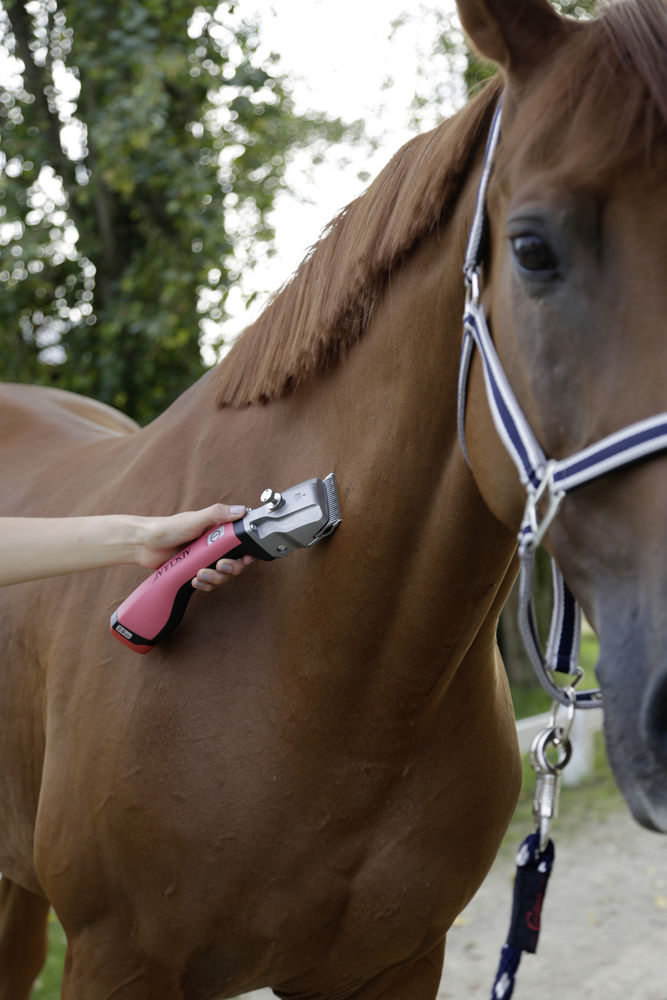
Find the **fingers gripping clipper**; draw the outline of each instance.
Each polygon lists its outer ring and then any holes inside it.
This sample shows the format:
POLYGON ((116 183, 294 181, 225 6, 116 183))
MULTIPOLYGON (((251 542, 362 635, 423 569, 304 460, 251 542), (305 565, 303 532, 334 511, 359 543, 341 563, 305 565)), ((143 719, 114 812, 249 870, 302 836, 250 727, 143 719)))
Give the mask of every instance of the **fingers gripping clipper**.
POLYGON ((110 625, 112 634, 128 647, 138 653, 147 653, 179 624, 194 591, 191 582, 198 570, 206 566, 213 568, 221 557, 239 558, 247 554, 266 561, 284 557, 297 549, 310 546, 331 534, 341 521, 340 509, 334 473, 330 473, 325 479, 311 478, 280 493, 268 489, 263 492, 260 499, 262 506, 248 511, 242 520, 216 525, 166 562, 132 592, 112 615, 110 625))

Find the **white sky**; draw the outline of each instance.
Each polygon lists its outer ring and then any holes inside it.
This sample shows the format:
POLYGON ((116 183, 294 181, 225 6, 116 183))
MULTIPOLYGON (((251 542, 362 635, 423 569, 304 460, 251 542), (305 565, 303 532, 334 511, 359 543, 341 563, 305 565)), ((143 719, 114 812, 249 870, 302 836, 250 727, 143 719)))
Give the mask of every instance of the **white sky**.
MULTIPOLYGON (((340 150, 331 150, 331 159, 313 168, 311 179, 299 177, 303 162, 298 159, 288 176, 297 184, 302 201, 280 195, 273 219, 277 234, 277 256, 240 281, 227 304, 233 318, 224 326, 225 335, 232 336, 257 316, 267 298, 262 293, 248 312, 243 305, 249 291, 272 292, 288 278, 324 227, 340 209, 360 193, 368 182, 357 178, 362 169, 375 176, 392 155, 415 131, 409 127, 409 107, 416 90, 429 90, 429 66, 423 66, 435 38, 436 25, 420 5, 404 0, 263 0, 255 0, 242 8, 246 17, 255 13, 261 22, 264 44, 281 55, 280 67, 291 83, 299 112, 316 109, 349 121, 364 119, 368 132, 379 139, 378 150, 370 157, 367 148, 345 149, 352 162, 342 169, 339 164, 340 150), (390 40, 392 21, 405 11, 410 11, 411 21, 390 40), (385 86, 388 76, 394 83, 389 89, 385 86), (420 65, 427 78, 419 80, 420 65)), ((426 129, 454 110, 456 95, 447 107, 433 107, 423 124, 426 129)), ((455 0, 440 0, 440 10, 452 10, 455 0)), ((434 72, 443 69, 442 61, 434 72)))

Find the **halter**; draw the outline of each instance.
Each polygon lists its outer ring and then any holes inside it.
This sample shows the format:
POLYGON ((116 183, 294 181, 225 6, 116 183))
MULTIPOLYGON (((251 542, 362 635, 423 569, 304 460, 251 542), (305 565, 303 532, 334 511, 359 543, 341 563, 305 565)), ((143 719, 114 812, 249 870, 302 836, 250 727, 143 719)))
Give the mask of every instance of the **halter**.
POLYGON ((635 423, 560 461, 547 459, 515 397, 495 349, 480 300, 480 274, 482 250, 487 227, 486 196, 494 155, 500 136, 501 102, 496 109, 487 143, 464 266, 466 289, 463 338, 458 385, 458 428, 463 451, 469 465, 464 426, 468 379, 474 346, 480 351, 487 396, 496 430, 515 465, 527 494, 526 505, 518 537, 520 562, 519 625, 524 645, 541 684, 553 699, 564 705, 586 708, 602 707, 600 690, 574 693, 573 686, 562 688, 552 679, 550 671, 582 675, 578 664, 581 612, 558 567, 552 560, 554 603, 550 631, 545 655, 541 651, 532 598, 532 583, 534 554, 570 491, 611 471, 667 448, 667 412, 635 423))

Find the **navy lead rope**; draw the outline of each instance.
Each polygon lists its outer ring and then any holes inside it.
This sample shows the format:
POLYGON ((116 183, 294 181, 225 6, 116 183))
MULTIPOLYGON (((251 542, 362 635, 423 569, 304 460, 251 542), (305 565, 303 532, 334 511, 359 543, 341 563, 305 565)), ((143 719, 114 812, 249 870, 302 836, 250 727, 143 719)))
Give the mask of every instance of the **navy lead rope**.
POLYGON ((536 776, 533 810, 536 828, 521 844, 516 859, 516 870, 510 926, 506 942, 503 946, 490 1000, 509 1000, 513 992, 522 952, 535 953, 541 927, 542 907, 555 856, 554 844, 549 835, 552 820, 557 816, 560 785, 563 770, 569 761, 571 754, 570 734, 575 712, 575 697, 573 688, 568 688, 570 702, 567 721, 564 726, 556 724, 559 706, 555 703, 548 726, 536 735, 531 745, 530 761, 536 776), (547 755, 550 748, 557 748, 557 758, 551 761, 547 755))
POLYGON ((535 953, 541 925, 541 914, 544 897, 554 861, 555 851, 553 841, 549 839, 545 848, 540 849, 540 832, 536 831, 528 836, 520 846, 516 861, 516 874, 510 927, 506 942, 502 948, 499 966, 493 986, 490 1000, 508 1000, 512 995, 522 952, 535 953))

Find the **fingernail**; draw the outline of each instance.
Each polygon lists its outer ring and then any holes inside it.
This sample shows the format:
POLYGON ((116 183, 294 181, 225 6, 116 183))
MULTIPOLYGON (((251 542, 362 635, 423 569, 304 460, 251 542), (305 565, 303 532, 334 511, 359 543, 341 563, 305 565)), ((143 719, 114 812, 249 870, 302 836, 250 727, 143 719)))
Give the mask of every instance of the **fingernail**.
POLYGON ((239 505, 234 505, 230 507, 230 515, 239 515, 244 513, 246 509, 245 506, 239 505))
POLYGON ((199 576, 199 580, 209 582, 211 582, 211 575, 209 572, 205 571, 204 572, 200 572, 199 576))
POLYGON ((233 573, 233 568, 229 562, 221 561, 223 562, 218 563, 217 567, 218 571, 225 573, 233 573))

